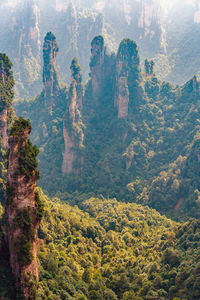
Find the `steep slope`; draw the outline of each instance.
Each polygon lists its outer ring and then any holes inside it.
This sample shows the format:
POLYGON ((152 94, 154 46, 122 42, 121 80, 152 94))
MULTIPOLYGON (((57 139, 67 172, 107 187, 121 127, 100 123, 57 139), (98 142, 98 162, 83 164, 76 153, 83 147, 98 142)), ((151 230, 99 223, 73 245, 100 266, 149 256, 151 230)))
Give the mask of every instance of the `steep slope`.
POLYGON ((5 223, 6 223, 5 216, 3 213, 4 209, 3 209, 2 205, 5 206, 6 201, 6 197, 5 193, 7 185, 7 158, 6 153, 8 146, 8 138, 11 125, 15 116, 14 111, 13 113, 12 103, 14 95, 13 91, 14 83, 12 69, 12 64, 8 57, 4 54, 0 53, 0 179, 0 214, 1 218, 0 225, 0 297, 8 296, 14 299, 15 292, 14 287, 14 280, 9 264, 9 252, 7 242, 5 223))
POLYGON ((7 295, 13 299, 35 299, 36 287, 36 283, 38 280, 37 251, 38 242, 37 235, 38 226, 42 216, 42 205, 39 194, 36 190, 36 181, 39 177, 36 158, 38 153, 38 149, 32 145, 28 138, 31 129, 30 122, 20 118, 14 122, 15 116, 12 106, 12 102, 14 95, 13 91, 14 83, 12 69, 11 71, 12 64, 7 56, 1 53, 0 56, 0 104, 0 150, 1 156, 0 169, 1 183, 0 190, 1 198, 0 211, 1 217, 0 232, 1 276, 0 293, 2 297, 7 295), (6 214, 3 214, 3 210, 2 203, 6 210, 6 214), (6 291, 9 286, 9 290, 6 291))
POLYGON ((6 187, 7 177, 6 179, 7 174, 6 165, 6 151, 8 147, 8 138, 10 127, 12 123, 15 116, 12 106, 13 99, 14 95, 13 89, 14 85, 14 82, 12 70, 12 64, 9 58, 4 54, 0 53, 0 175, 1 179, 0 186, 0 195, 1 203, 4 203, 5 199, 5 194, 4 194, 6 187))
POLYGON ((43 207, 41 201, 40 196, 36 188, 36 181, 39 177, 39 173, 37 169, 37 164, 36 157, 38 153, 37 147, 33 146, 28 138, 31 130, 30 122, 20 118, 16 120, 11 130, 11 135, 9 139, 8 177, 8 184, 7 193, 8 195, 6 213, 7 211, 7 234, 9 247, 10 261, 10 266, 16 282, 16 287, 21 293, 21 297, 25 299, 35 299, 36 295, 37 283, 39 278, 37 258, 38 238, 38 229, 42 214, 43 207))

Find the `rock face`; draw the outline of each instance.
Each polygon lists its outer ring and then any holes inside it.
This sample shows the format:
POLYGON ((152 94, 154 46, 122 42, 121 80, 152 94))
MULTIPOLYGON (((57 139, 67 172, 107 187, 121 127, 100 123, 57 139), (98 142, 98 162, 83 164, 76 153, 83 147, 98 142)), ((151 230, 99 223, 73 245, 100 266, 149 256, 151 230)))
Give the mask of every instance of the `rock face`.
POLYGON ((81 69, 76 58, 74 58, 71 65, 70 70, 71 68, 72 82, 70 88, 68 102, 68 106, 66 114, 64 118, 63 127, 63 134, 65 146, 65 150, 63 153, 62 174, 67 174, 72 173, 78 174, 80 171, 83 163, 83 159, 80 154, 77 154, 77 150, 83 149, 84 132, 83 134, 84 126, 81 116, 83 91, 81 74, 80 71, 81 69), (76 160, 76 167, 74 167, 74 163, 76 160))
POLYGON ((8 176, 8 188, 7 192, 8 196, 7 213, 8 239, 10 255, 10 264, 14 277, 15 275, 17 289, 21 290, 21 297, 27 299, 35 299, 35 294, 37 286, 38 276, 37 252, 38 242, 37 233, 42 214, 42 207, 40 197, 38 191, 36 191, 36 181, 38 178, 37 164, 36 157, 38 153, 38 149, 32 145, 28 138, 31 130, 30 122, 21 118, 15 121, 14 125, 11 131, 11 135, 9 139, 9 153, 8 176))
POLYGON ((146 58, 145 63, 145 77, 152 76, 154 75, 154 64, 153 60, 147 60, 146 58))
POLYGON ((8 147, 8 126, 9 126, 11 122, 12 110, 12 106, 11 108, 13 97, 13 90, 14 84, 13 75, 11 69, 12 65, 8 57, 4 54, 0 54, 0 129, 1 143, 4 149, 8 147))
POLYGON ((129 97, 129 93, 128 86, 127 77, 120 77, 118 81, 118 97, 116 101, 116 102, 118 106, 118 118, 123 118, 127 116, 128 114, 128 109, 129 97))
POLYGON ((136 104, 137 100, 140 90, 139 84, 141 80, 141 72, 139 64, 139 58, 138 53, 137 46, 135 42, 129 39, 125 39, 120 43, 117 55, 116 70, 116 77, 115 98, 114 102, 118 112, 118 118, 122 118, 127 117, 128 113, 129 105, 133 106, 136 104))
POLYGON ((10 26, 10 38, 12 41, 12 48, 10 54, 13 60, 15 66, 15 70, 16 90, 17 95, 21 94, 23 97, 28 96, 34 96, 36 91, 40 85, 41 61, 40 52, 41 48, 39 23, 40 19, 39 9, 33 0, 27 0, 29 1, 24 1, 23 5, 17 8, 14 14, 13 14, 10 26))
POLYGON ((8 127, 7 125, 8 121, 8 109, 4 109, 0 114, 0 131, 2 139, 2 146, 5 148, 9 147, 8 146, 8 133, 7 135, 8 127))
POLYGON ((66 23, 67 30, 66 35, 68 40, 67 40, 69 47, 67 52, 71 52, 71 55, 78 52, 77 38, 78 34, 78 23, 77 12, 73 4, 71 3, 70 2, 66 13, 66 19, 67 25, 66 23))
POLYGON ((45 104, 46 106, 51 107, 53 104, 53 96, 59 86, 57 73, 56 66, 56 62, 57 54, 59 49, 57 44, 55 35, 53 33, 49 32, 48 32, 45 37, 44 41, 43 50, 43 61, 44 59, 43 74, 44 94, 44 98, 45 104))
POLYGON ((79 4, 74 1, 69 1, 66 11, 64 10, 57 12, 54 17, 55 22, 58 26, 59 30, 57 30, 56 35, 59 42, 60 54, 57 60, 57 64, 59 67, 59 73, 62 81, 67 82, 71 82, 70 74, 66 70, 71 64, 73 57, 77 57, 83 69, 82 75, 85 82, 88 78, 89 68, 91 40, 96 36, 103 33, 104 28, 103 15, 91 9, 85 9, 85 7, 80 7, 79 4))
POLYGON ((91 43, 91 48, 90 69, 90 73, 93 99, 96 101, 99 99, 101 101, 101 97, 104 94, 105 90, 109 88, 109 91, 106 93, 112 93, 114 78, 115 70, 116 58, 114 54, 109 55, 104 44, 104 38, 100 35, 94 38, 91 43))
POLYGON ((96 99, 100 96, 101 89, 102 87, 103 71, 105 54, 104 40, 102 36, 98 36, 94 38, 91 44, 91 59, 90 64, 91 74, 91 78, 92 88, 93 98, 96 99))
POLYGON ((126 157, 126 170, 128 171, 130 168, 131 167, 134 156, 133 145, 131 144, 128 148, 128 149, 126 157))
POLYGON ((73 164, 75 160, 75 154, 73 148, 75 147, 75 143, 73 137, 71 139, 66 129, 65 124, 63 124, 63 134, 65 146, 65 150, 63 153, 62 174, 68 174, 72 173, 73 169, 73 164))

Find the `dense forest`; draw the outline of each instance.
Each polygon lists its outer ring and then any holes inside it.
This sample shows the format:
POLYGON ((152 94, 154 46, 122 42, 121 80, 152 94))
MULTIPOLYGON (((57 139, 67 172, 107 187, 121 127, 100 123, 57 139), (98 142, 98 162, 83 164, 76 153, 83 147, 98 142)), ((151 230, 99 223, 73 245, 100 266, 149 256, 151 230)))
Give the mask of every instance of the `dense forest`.
MULTIPOLYGON (((199 284, 200 268, 198 263, 200 254, 200 244, 199 220, 194 219, 183 223, 177 223, 166 218, 155 211, 141 205, 120 203, 115 199, 103 199, 91 198, 83 202, 80 210, 77 206, 73 207, 63 203, 57 198, 50 199, 41 193, 45 209, 44 216, 39 231, 40 244, 38 253, 40 278, 37 299, 47 299, 112 300, 121 299, 125 300, 146 299, 198 299, 200 295, 199 284)), ((9 271, 8 260, 5 242, 1 240, 0 283, 0 297, 12 297, 13 287, 13 279, 9 271)))

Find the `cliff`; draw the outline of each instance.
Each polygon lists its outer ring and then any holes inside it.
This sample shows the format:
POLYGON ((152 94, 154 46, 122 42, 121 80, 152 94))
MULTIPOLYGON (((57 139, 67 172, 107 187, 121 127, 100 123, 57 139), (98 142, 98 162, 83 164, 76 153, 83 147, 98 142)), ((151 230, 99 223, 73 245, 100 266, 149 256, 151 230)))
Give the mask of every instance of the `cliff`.
POLYGON ((57 43, 56 38, 54 34, 50 32, 48 32, 45 37, 44 41, 43 50, 43 61, 44 59, 43 74, 44 94, 44 101, 46 106, 51 107, 53 104, 53 97, 55 93, 59 86, 58 78, 57 73, 56 66, 56 62, 57 54, 59 50, 57 43))
POLYGON ((154 74, 154 64, 153 60, 147 60, 146 58, 145 63, 145 75, 146 77, 151 76, 155 75, 154 74))
MULTIPOLYGON (((107 90, 107 94, 111 94, 112 93, 115 71, 116 58, 114 54, 109 55, 105 46, 104 42, 104 38, 100 35, 94 38, 91 43, 91 47, 90 70, 90 74, 93 100, 96 100, 96 103, 99 99, 101 102, 103 101, 102 96, 103 95, 105 90, 107 90)), ((105 94, 104 97, 105 99, 105 94)))
POLYGON ((58 40, 59 38, 60 53, 59 58, 58 56, 57 62, 60 67, 60 75, 63 81, 66 82, 70 82, 70 74, 66 71, 66 67, 70 66, 72 58, 75 56, 77 57, 78 55, 78 42, 79 22, 79 18, 77 10, 73 3, 70 2, 67 9, 63 14, 61 20, 63 25, 61 29, 60 27, 60 36, 58 32, 57 35, 58 40))
POLYGON ((12 66, 12 64, 9 59, 5 54, 0 54, 0 128, 1 144, 3 148, 7 148, 8 146, 8 126, 10 125, 11 121, 12 111, 12 107, 11 107, 13 99, 14 94, 13 91, 14 83, 13 74, 11 70, 12 66))
POLYGON ((161 80, 160 82, 155 74, 154 69, 154 62, 155 61, 146 59, 144 63, 144 67, 145 91, 150 98, 154 98, 158 97, 161 87, 161 80))
POLYGON ((116 68, 116 75, 115 98, 114 102, 118 112, 118 118, 123 118, 128 116, 129 106, 133 107, 137 105, 137 101, 141 101, 140 93, 142 93, 142 89, 140 86, 141 78, 141 74, 139 58, 137 46, 135 42, 129 39, 125 39, 120 43, 117 55, 116 68))
POLYGON ((91 47, 91 57, 90 64, 91 76, 92 92, 94 99, 97 99, 100 95, 102 85, 103 71, 104 62, 105 54, 104 40, 102 36, 97 36, 92 40, 91 47))
POLYGON ((39 151, 36 146, 32 146, 32 145, 28 138, 31 130, 30 123, 20 117, 14 124, 11 130, 11 135, 9 139, 8 179, 8 184, 7 193, 8 197, 7 204, 7 229, 10 257, 10 265, 14 276, 16 280, 16 286, 21 292, 21 297, 28 299, 35 299, 38 277, 37 251, 38 245, 38 228, 42 215, 42 206, 39 194, 36 188, 36 181, 39 177, 39 173, 37 169, 37 164, 36 157, 39 151))
POLYGON ((83 134, 84 126, 81 114, 82 108, 83 86, 82 87, 81 69, 76 58, 74 58, 70 67, 71 71, 72 81, 70 88, 68 99, 68 107, 64 118, 63 127, 63 133, 65 148, 63 154, 62 173, 65 174, 72 173, 72 172, 77 174, 80 170, 83 163, 83 159, 80 154, 77 153, 77 150, 83 148, 84 132, 83 134), (77 162, 75 168, 74 165, 75 161, 77 162))
POLYGON ((41 53, 40 30, 40 13, 38 7, 33 0, 23 1, 22 6, 17 6, 11 17, 8 27, 9 31, 8 35, 10 36, 9 44, 12 39, 12 47, 7 46, 6 52, 9 51, 9 54, 12 58, 15 67, 16 93, 17 96, 26 97, 33 97, 38 89, 41 85, 40 81, 41 65, 41 53))

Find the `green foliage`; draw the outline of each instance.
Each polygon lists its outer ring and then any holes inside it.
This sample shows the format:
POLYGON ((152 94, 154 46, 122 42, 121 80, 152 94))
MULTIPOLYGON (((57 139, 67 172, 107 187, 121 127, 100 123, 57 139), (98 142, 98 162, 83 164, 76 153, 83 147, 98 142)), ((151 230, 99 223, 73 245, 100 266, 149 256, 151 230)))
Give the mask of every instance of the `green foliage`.
MULTIPOLYGON (((19 150, 19 173, 25 175, 27 179, 31 178, 34 174, 36 177, 36 179, 39 179, 39 172, 37 168, 38 167, 37 156, 39 154, 39 150, 37 146, 33 146, 30 140, 25 137, 21 142, 21 144, 19 150)), ((11 136, 17 137, 19 139, 21 134, 22 135, 30 134, 31 130, 31 125, 29 120, 26 120, 21 117, 14 122, 12 129, 11 127, 11 136)))
POLYGON ((13 73, 11 69, 12 68, 12 64, 8 57, 4 54, 0 53, 0 114, 1 118, 0 125, 1 130, 0 135, 0 201, 4 206, 6 197, 5 193, 7 186, 6 187, 7 179, 7 156, 5 147, 6 147, 5 141, 7 140, 7 136, 10 130, 10 127, 13 122, 15 115, 12 108, 12 104, 14 93, 13 91, 14 85, 13 73))
POLYGON ((90 68, 97 66, 100 62, 101 55, 104 47, 104 40, 102 36, 100 35, 98 36, 97 36, 92 40, 91 45, 92 48, 93 50, 91 50, 95 52, 93 54, 92 52, 92 57, 90 61, 90 68), (93 48, 96 48, 94 49, 93 48))
POLYGON ((79 150, 79 148, 83 148, 84 137, 84 133, 85 125, 83 124, 81 112, 82 107, 81 106, 80 101, 82 104, 83 90, 83 89, 81 81, 82 80, 80 71, 81 69, 79 64, 77 58, 73 58, 71 66, 70 68, 72 73, 72 82, 70 86, 68 97, 68 103, 67 108, 64 119, 65 121, 64 123, 66 127, 66 130, 70 137, 73 141, 75 144, 74 151, 79 150))
POLYGON ((19 170, 20 174, 24 174, 27 178, 28 179, 31 177, 35 174, 36 175, 36 179, 39 179, 39 171, 37 170, 38 164, 37 160, 36 158, 39 153, 39 148, 38 150, 37 146, 33 146, 31 142, 29 140, 20 148, 19 155, 19 170))
POLYGON ((72 63, 71 64, 70 69, 72 73, 73 78, 78 82, 81 82, 81 77, 80 73, 81 71, 81 67, 79 63, 78 65, 78 60, 76 57, 72 59, 72 63))
MULTIPOLYGON (((44 62, 43 73, 43 83, 49 85, 50 81, 53 88, 54 93, 57 89, 59 85, 58 81, 57 72, 55 64, 57 54, 59 50, 55 35, 51 32, 48 32, 45 37, 43 47, 43 58, 44 62)), ((52 96, 53 95, 48 95, 48 97, 52 96)))
POLYGON ((12 103, 13 98, 14 94, 13 90, 14 84, 13 74, 11 70, 12 66, 12 64, 8 57, 4 54, 0 53, 0 110, 2 113, 2 110, 6 107, 10 106, 12 103))
POLYGON ((16 210, 16 215, 14 219, 14 227, 19 227, 27 234, 28 238, 32 241, 34 241, 34 234, 33 223, 32 214, 32 210, 29 206, 29 208, 21 210, 16 210))
POLYGON ((11 129, 10 134, 11 136, 15 136, 19 134, 20 132, 23 133, 26 129, 30 133, 32 129, 31 124, 29 119, 27 120, 23 119, 21 116, 17 119, 16 119, 11 129))
POLYGON ((0 219, 1 224, 0 225, 0 298, 3 300, 14 299, 16 294, 15 286, 15 282, 10 268, 9 261, 9 251, 5 235, 5 228, 2 221, 3 221, 2 216, 0 219))
POLYGON ((36 212, 36 216, 38 221, 41 221, 42 218, 44 213, 44 204, 41 196, 41 192, 38 187, 37 189, 36 187, 35 192, 35 198, 36 212))
POLYGON ((146 76, 152 76, 154 73, 154 61, 153 60, 149 61, 150 60, 145 59, 145 72, 146 76))
POLYGON ((13 248, 17 256, 20 267, 26 266, 30 264, 33 258, 32 249, 32 243, 26 235, 20 235, 18 238, 17 236, 13 242, 13 248))
MULTIPOLYGON (((142 88, 140 85, 142 78, 141 74, 140 61, 138 50, 136 42, 133 41, 129 39, 123 39, 120 44, 119 47, 117 55, 117 59, 122 65, 121 71, 119 75, 121 77, 125 76, 128 80, 127 79, 128 83, 129 97, 130 105, 134 107, 140 104, 136 102, 142 102, 144 97, 142 88)), ((131 111, 130 107, 128 111, 131 111)))
POLYGON ((17 258, 20 265, 20 267, 22 267, 30 264, 33 258, 32 251, 32 243, 35 239, 34 227, 33 222, 34 222, 32 209, 29 207, 30 208, 19 210, 17 210, 16 213, 14 221, 14 225, 13 225, 15 229, 19 228, 22 232, 22 234, 21 234, 14 239, 13 244, 13 248, 16 254, 17 254, 17 258))
POLYGON ((129 62, 131 58, 134 57, 136 58, 135 64, 139 64, 139 62, 138 51, 136 42, 133 41, 127 38, 122 40, 119 46, 118 52, 118 56, 123 56, 124 58, 128 58, 129 62))
POLYGON ((44 64, 45 64, 47 68, 51 66, 47 66, 51 63, 51 58, 52 52, 51 54, 52 47, 53 45, 53 55, 55 55, 59 50, 59 48, 56 39, 55 35, 51 32, 48 32, 46 35, 44 40, 43 53, 44 64))

